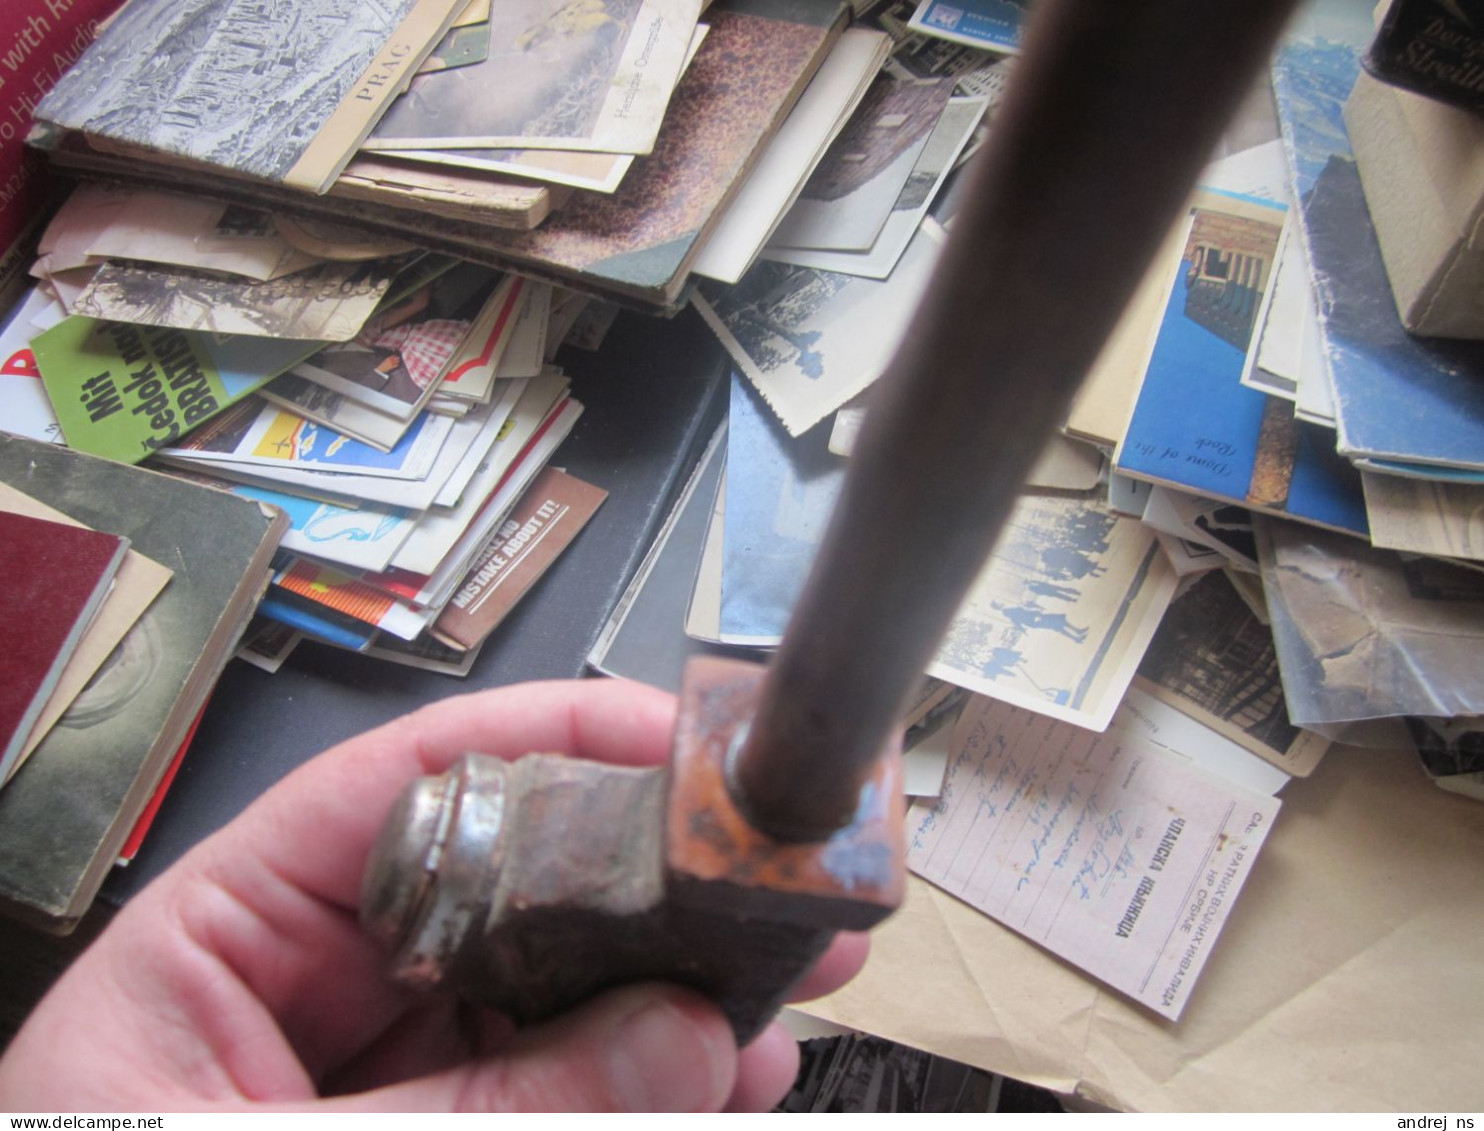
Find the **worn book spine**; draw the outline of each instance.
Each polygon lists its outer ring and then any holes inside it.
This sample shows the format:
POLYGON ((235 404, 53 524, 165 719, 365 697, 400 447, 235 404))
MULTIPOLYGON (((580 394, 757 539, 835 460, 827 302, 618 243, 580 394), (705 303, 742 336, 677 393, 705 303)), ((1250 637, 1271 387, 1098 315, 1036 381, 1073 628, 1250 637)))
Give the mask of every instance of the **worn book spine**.
POLYGON ((481 552, 463 582, 433 625, 431 633, 445 645, 462 650, 474 648, 494 630, 522 597, 572 541, 606 498, 607 492, 554 468, 545 468, 531 485, 497 534, 481 552))

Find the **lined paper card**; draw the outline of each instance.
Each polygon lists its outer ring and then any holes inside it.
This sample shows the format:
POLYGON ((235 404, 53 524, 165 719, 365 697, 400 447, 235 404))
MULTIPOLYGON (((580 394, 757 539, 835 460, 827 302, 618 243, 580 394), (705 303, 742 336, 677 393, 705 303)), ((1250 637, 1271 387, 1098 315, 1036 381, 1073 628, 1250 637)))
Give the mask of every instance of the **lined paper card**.
POLYGON ((955 733, 947 781, 937 803, 919 802, 909 814, 910 870, 1162 1015, 1177 1020, 1280 807, 1278 800, 1211 775, 1123 727, 1103 735, 977 695, 965 709, 955 733))

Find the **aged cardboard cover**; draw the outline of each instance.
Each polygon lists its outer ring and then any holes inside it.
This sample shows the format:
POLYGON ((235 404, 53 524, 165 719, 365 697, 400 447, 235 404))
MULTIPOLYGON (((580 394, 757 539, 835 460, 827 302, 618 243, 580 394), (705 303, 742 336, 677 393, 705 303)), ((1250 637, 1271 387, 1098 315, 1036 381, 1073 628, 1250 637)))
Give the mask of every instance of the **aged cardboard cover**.
POLYGON ((320 0, 299 4, 227 0, 133 0, 35 109, 37 143, 47 146, 69 131, 148 160, 206 166, 318 193, 326 191, 398 91, 445 32, 462 6, 462 0, 393 0, 377 5, 358 0, 320 0))
POLYGON ((0 901, 15 913, 54 929, 67 929, 85 911, 219 675, 266 584, 269 561, 288 519, 280 513, 221 491, 43 443, 0 435, 0 479, 93 528, 128 537, 140 552, 175 568, 174 578, 127 635, 112 661, 93 681, 0 794, 0 901))

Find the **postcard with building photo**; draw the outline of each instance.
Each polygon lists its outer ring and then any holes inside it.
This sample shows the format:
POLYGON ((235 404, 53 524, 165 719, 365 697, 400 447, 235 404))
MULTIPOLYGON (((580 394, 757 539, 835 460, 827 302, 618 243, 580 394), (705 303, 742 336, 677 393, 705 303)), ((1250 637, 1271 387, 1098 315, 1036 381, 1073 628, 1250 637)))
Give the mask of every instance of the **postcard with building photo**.
POLYGON ((888 279, 876 280, 761 260, 733 287, 702 284, 694 304, 739 366, 793 436, 805 432, 871 384, 883 372, 925 288, 941 246, 931 233, 919 230, 888 279))
POLYGON ((1175 591, 1178 579, 1153 534, 1137 521, 1111 512, 1093 494, 1078 496, 1023 495, 982 571, 958 612, 928 673, 976 692, 1083 727, 1102 731, 1113 715, 1175 591))
POLYGON ((236 335, 319 341, 348 341, 358 334, 408 261, 404 256, 357 263, 327 263, 263 282, 125 262, 109 262, 99 267, 74 304, 74 312, 102 320, 236 335))
POLYGON ((489 54, 482 62, 418 76, 377 124, 366 144, 366 149, 535 148, 641 154, 651 153, 673 90, 683 68, 701 9, 701 0, 505 0, 492 7, 489 54))
POLYGON ((1125 434, 1114 456, 1118 471, 1195 494, 1362 535, 1368 528, 1358 473, 1334 451, 1333 434, 1296 418, 1293 403, 1241 385, 1240 378, 1254 341, 1258 310, 1271 282, 1287 210, 1281 206, 1209 191, 1199 194, 1178 260, 1165 264, 1173 282, 1125 434))
POLYGON ((878 76, 840 134, 836 137, 769 239, 769 248, 801 248, 863 252, 870 250, 907 183, 954 90, 953 79, 899 80, 885 74, 878 76))
POLYGON ((1289 722, 1271 629, 1261 623, 1221 570, 1207 573, 1170 605, 1138 668, 1137 686, 1291 774, 1307 777, 1329 745, 1329 740, 1289 722))
POLYGON ((861 250, 810 249, 768 246, 762 257, 807 267, 878 279, 888 277, 908 245, 920 223, 984 116, 989 101, 982 98, 951 98, 946 105, 871 247, 861 250))

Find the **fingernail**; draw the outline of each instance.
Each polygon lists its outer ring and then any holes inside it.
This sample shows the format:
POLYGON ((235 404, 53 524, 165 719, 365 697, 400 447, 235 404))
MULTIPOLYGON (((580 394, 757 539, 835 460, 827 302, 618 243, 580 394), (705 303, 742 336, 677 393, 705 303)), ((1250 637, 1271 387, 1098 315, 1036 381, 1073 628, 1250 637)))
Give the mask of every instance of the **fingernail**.
POLYGON ((654 995, 616 1024, 610 1055, 610 1066, 615 1097, 623 1110, 634 1112, 716 1111, 725 1101, 731 1087, 735 1054, 730 1033, 712 1011, 675 994, 654 995))

